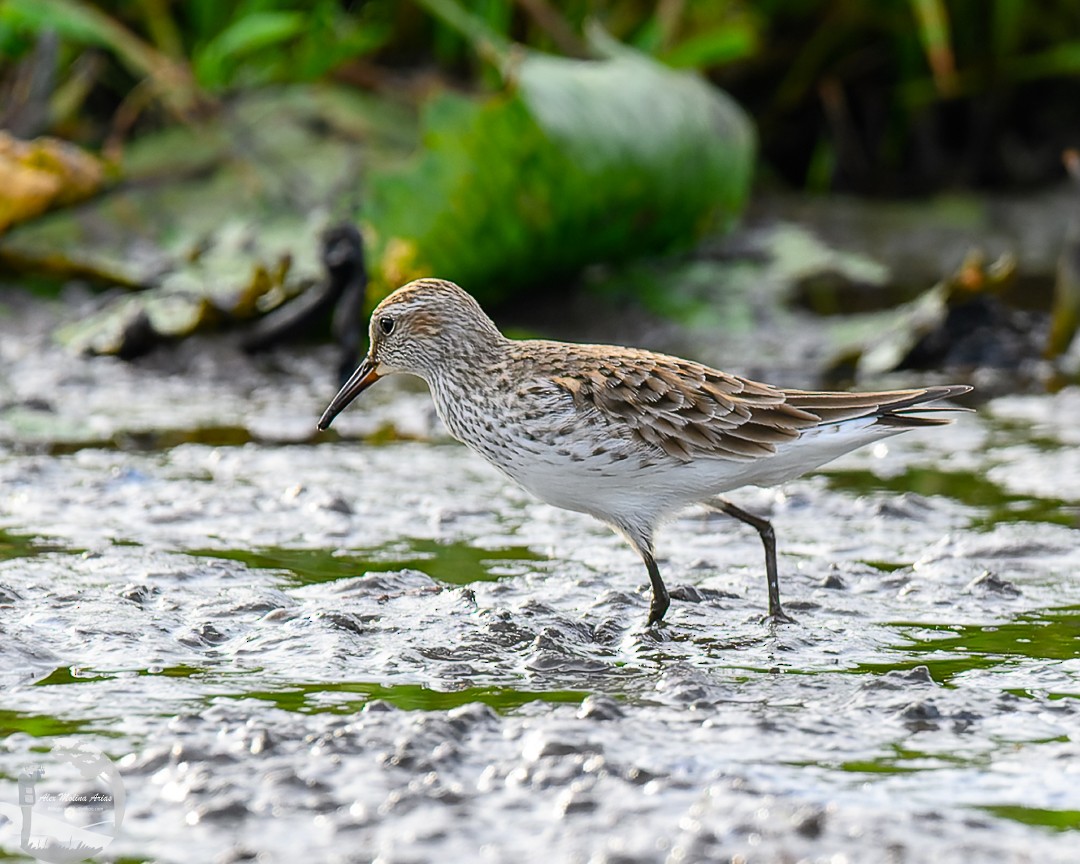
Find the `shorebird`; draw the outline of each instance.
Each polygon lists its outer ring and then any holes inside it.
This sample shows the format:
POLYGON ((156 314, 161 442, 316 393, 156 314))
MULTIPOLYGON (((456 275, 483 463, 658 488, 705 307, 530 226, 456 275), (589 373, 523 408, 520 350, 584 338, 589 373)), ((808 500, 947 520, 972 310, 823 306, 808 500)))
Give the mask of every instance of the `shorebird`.
POLYGON ((774 486, 797 477, 863 445, 911 429, 948 424, 951 420, 926 413, 961 409, 925 405, 970 391, 965 384, 876 392, 819 392, 780 388, 707 367, 695 362, 636 348, 539 340, 512 340, 504 336, 473 298, 453 282, 421 278, 388 295, 371 314, 369 353, 328 406, 317 425, 324 431, 344 408, 379 378, 394 373, 415 374, 428 384, 438 413, 449 432, 539 499, 554 506, 590 514, 622 534, 643 559, 653 588, 648 625, 659 624, 669 606, 669 596, 654 558, 653 537, 658 524, 690 505, 700 504, 748 524, 758 532, 764 547, 768 590, 768 617, 775 622, 792 622, 780 603, 774 531, 769 521, 739 508, 720 495, 747 485, 774 486))

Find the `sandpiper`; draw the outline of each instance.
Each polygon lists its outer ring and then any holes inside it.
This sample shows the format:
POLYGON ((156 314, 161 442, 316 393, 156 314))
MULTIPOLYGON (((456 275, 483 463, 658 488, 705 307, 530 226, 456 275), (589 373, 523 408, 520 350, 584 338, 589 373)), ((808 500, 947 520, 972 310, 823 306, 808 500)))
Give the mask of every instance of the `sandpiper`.
POLYGON ((369 353, 325 410, 317 426, 324 431, 344 408, 379 378, 392 373, 412 374, 428 382, 437 411, 449 432, 539 499, 554 506, 591 514, 623 535, 643 559, 652 585, 649 626, 661 622, 670 600, 653 555, 653 536, 658 525, 689 505, 701 504, 755 527, 765 549, 769 618, 776 622, 791 622, 780 603, 774 532, 769 521, 741 509, 719 495, 746 485, 771 486, 793 479, 863 445, 909 429, 948 424, 950 419, 923 414, 957 409, 924 405, 971 390, 965 384, 879 392, 817 392, 778 388, 667 355, 626 347, 506 338, 471 296, 452 282, 421 278, 394 291, 371 313, 369 353))

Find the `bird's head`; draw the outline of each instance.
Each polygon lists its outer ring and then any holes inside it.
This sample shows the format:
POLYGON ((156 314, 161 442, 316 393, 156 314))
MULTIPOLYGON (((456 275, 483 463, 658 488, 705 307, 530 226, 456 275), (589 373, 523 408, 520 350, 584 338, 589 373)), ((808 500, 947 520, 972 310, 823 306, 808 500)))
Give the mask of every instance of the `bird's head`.
POLYGON ((504 337, 474 299, 453 282, 436 279, 420 279, 401 287, 385 298, 372 313, 369 326, 370 347, 367 356, 334 398, 320 419, 318 427, 325 430, 344 408, 379 378, 392 373, 413 374, 431 383, 440 373, 455 366, 476 364, 503 341, 504 337))

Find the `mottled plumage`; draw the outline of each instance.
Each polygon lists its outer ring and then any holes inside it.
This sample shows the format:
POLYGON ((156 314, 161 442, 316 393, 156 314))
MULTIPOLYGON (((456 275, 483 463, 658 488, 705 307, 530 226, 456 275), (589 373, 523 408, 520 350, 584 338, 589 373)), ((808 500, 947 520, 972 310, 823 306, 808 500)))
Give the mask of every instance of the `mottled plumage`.
POLYGON ((627 347, 506 339, 470 295, 451 282, 426 278, 406 285, 387 297, 371 315, 369 355, 331 403, 318 424, 324 430, 342 409, 379 377, 396 372, 418 375, 429 384, 437 411, 451 433, 544 502, 593 515, 624 534, 645 561, 654 590, 649 623, 661 620, 669 600, 652 555, 653 532, 660 522, 690 504, 701 503, 755 526, 765 543, 770 617, 789 621, 780 605, 772 525, 717 496, 745 485, 774 485, 798 476, 864 444, 911 428, 947 424, 950 420, 922 415, 947 408, 925 408, 924 404, 969 391, 962 385, 867 393, 813 392, 781 389, 667 355, 627 347))

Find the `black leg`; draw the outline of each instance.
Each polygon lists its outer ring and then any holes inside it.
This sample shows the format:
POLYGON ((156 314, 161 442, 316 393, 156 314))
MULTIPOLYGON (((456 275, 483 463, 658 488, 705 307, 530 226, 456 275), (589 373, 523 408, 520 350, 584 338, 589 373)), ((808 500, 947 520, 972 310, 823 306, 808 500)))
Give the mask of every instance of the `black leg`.
POLYGON ((649 552, 642 551, 641 554, 648 571, 652 587, 652 596, 648 621, 649 626, 657 624, 661 621, 670 604, 669 594, 663 582, 654 559, 649 552))
POLYGON ((755 528, 759 534, 765 550, 769 610, 768 617, 775 623, 795 623, 794 619, 787 615, 781 607, 776 556, 776 546, 774 529, 768 520, 745 511, 723 498, 714 498, 707 502, 707 506, 711 507, 755 528))

